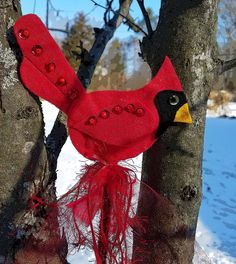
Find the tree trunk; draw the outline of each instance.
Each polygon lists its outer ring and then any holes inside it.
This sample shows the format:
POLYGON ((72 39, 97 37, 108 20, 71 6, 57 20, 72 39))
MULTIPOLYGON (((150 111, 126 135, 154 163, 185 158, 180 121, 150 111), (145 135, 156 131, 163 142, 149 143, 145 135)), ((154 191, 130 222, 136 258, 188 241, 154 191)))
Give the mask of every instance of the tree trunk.
MULTIPOLYGON (((44 143, 44 127, 40 102, 37 98, 30 95, 28 91, 24 89, 18 78, 18 64, 15 55, 20 57, 20 51, 17 46, 11 28, 21 14, 20 3, 14 0, 0 0, 0 25, 1 29, 0 42, 0 129, 0 221, 0 263, 39 263, 65 263, 64 256, 57 251, 51 254, 50 259, 42 252, 24 252, 24 246, 30 236, 36 233, 38 223, 42 222, 42 217, 35 215, 29 208, 29 201, 31 196, 41 192, 45 192, 49 201, 55 199, 55 191, 53 177, 55 174, 49 172, 47 153, 44 143)), ((48 235, 44 233, 44 243, 47 243, 48 235)), ((39 234, 38 238, 43 235, 39 234)))
POLYGON ((180 79, 188 100, 194 124, 173 127, 169 128, 153 147, 144 154, 142 180, 163 196, 158 203, 152 204, 151 201, 145 203, 145 199, 140 199, 138 210, 139 215, 149 215, 148 232, 145 237, 149 240, 147 251, 151 253, 142 256, 142 263, 175 264, 188 264, 192 263, 197 220, 201 199, 202 160, 205 119, 207 100, 213 81, 215 64, 214 59, 216 36, 217 12, 217 0, 183 0, 179 1, 169 0, 162 0, 159 22, 157 28, 150 39, 145 37, 141 44, 142 55, 151 68, 154 76, 166 55, 170 57, 180 79))

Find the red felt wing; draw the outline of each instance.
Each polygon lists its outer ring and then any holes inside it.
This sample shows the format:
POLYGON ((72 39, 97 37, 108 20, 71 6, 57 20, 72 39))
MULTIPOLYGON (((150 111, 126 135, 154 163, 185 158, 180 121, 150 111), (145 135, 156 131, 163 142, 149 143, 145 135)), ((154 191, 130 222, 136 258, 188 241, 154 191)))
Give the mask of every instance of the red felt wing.
POLYGON ((39 18, 35 15, 30 14, 22 17, 17 21, 14 27, 15 36, 23 54, 23 60, 21 64, 20 71, 21 78, 24 84, 30 91, 39 96, 54 104, 61 110, 67 113, 72 101, 85 92, 83 87, 72 68, 69 64, 58 46, 51 36, 46 28, 39 18))

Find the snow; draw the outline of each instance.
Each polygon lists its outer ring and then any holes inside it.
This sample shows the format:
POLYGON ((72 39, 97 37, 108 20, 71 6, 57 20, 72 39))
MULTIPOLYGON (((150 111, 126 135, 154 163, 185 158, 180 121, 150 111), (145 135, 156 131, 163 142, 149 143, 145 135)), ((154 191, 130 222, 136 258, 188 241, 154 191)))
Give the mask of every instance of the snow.
POLYGON ((235 184, 236 178, 236 164, 235 155, 236 143, 235 139, 236 131, 236 120, 223 118, 207 118, 206 124, 204 152, 203 169, 203 199, 200 214, 200 220, 198 224, 197 239, 204 250, 208 253, 209 257, 215 261, 215 263, 236 263, 236 200, 235 196, 236 192, 235 184), (224 262, 221 259, 224 253, 224 262))
MULTIPOLYGON (((219 112, 216 114, 209 113, 211 117, 208 117, 206 123, 204 152, 203 169, 203 198, 199 218, 196 236, 198 243, 196 246, 196 254, 193 264, 201 264, 208 263, 207 255, 213 264, 236 264, 236 190, 235 186, 236 176, 236 159, 235 161, 236 143, 235 137, 236 133, 236 120, 228 118, 211 118, 219 116, 219 112)), ((81 165, 88 161, 76 151, 69 138, 65 144, 59 157, 58 166, 58 178, 56 184, 58 197, 61 195, 76 182, 77 174, 80 170, 81 165)), ((56 108, 44 100, 42 103, 45 119, 45 130, 46 136, 50 131, 58 112, 56 108)), ((93 263, 94 258, 93 253, 85 250, 81 252, 68 257, 69 264, 89 264, 93 263)), ((236 116, 236 103, 230 103, 224 106, 224 112, 229 116, 236 116)), ((141 165, 142 155, 130 161, 138 167, 139 172, 141 169, 141 165)))
MULTIPOLYGON (((207 116, 210 117, 218 117, 223 116, 232 117, 230 118, 236 117, 236 103, 234 102, 230 102, 219 106, 216 110, 207 110, 207 116)), ((213 102, 211 100, 207 100, 209 101, 208 104, 210 106, 212 106, 213 102)))

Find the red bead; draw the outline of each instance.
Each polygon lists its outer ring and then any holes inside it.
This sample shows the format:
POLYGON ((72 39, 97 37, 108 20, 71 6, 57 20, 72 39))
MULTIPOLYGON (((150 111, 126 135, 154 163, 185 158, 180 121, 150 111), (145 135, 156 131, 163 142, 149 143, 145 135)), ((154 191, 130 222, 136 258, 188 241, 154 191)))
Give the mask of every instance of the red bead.
POLYGON ((142 108, 137 108, 135 112, 136 115, 140 117, 144 115, 145 114, 145 110, 142 108))
POLYGON ((65 78, 63 77, 59 77, 56 83, 57 86, 65 86, 66 84, 67 83, 65 78))
POLYGON ((89 117, 88 121, 86 123, 89 125, 95 125, 97 122, 97 120, 95 116, 90 116, 92 117, 89 117))
POLYGON ((54 71, 56 67, 55 63, 52 62, 45 65, 46 72, 47 71, 49 73, 54 71))
POLYGON ((42 54, 43 50, 43 48, 39 45, 35 45, 32 49, 32 54, 36 56, 40 56, 42 54))
POLYGON ((135 110, 135 106, 132 104, 128 104, 125 108, 125 110, 129 113, 133 113, 135 110))
POLYGON ((74 87, 71 91, 71 92, 68 93, 68 96, 70 100, 73 100, 77 98, 79 93, 79 91, 75 88, 74 87))
POLYGON ((18 32, 18 36, 22 39, 24 40, 29 38, 30 34, 28 30, 26 29, 22 29, 18 32))
POLYGON ((108 118, 110 114, 109 111, 105 110, 101 112, 99 116, 100 117, 104 119, 107 119, 108 118))
POLYGON ((70 100, 73 100, 77 98, 78 96, 78 94, 76 93, 71 93, 69 96, 70 100))
POLYGON ((112 110, 114 112, 112 113, 118 114, 122 113, 123 109, 120 105, 115 105, 117 106, 114 106, 112 110))

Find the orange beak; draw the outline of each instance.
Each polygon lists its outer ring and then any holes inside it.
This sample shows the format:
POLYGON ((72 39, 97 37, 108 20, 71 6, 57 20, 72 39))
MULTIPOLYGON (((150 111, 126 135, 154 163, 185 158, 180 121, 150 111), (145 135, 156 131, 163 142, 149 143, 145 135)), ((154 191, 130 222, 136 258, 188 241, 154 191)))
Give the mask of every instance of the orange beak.
POLYGON ((174 120, 174 122, 177 122, 190 124, 192 123, 192 119, 190 114, 189 107, 187 103, 184 104, 184 105, 180 107, 178 111, 176 113, 174 120))

